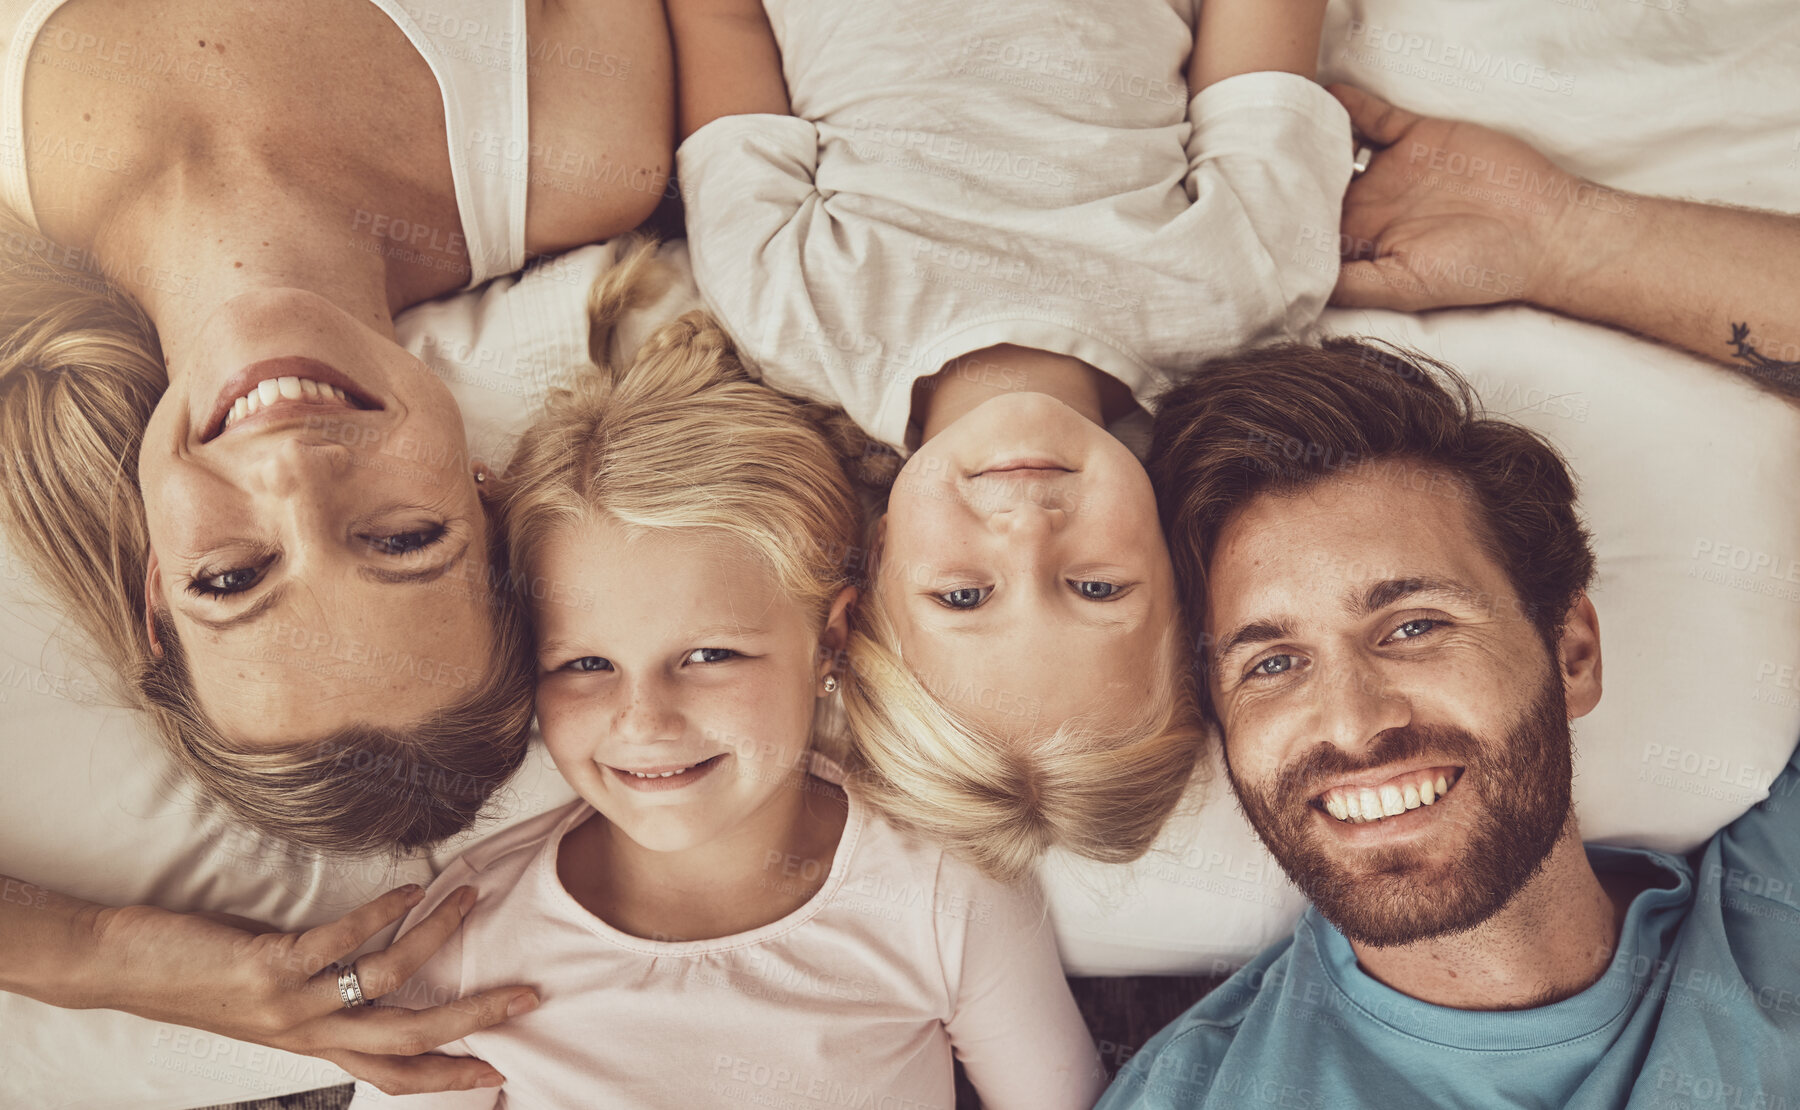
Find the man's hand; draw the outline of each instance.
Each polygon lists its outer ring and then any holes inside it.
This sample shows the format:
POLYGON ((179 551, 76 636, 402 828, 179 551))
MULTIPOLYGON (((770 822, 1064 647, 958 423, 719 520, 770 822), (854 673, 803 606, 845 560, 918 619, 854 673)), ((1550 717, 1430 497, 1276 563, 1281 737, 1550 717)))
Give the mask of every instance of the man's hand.
POLYGON ((1622 328, 1727 363, 1760 385, 1795 400, 1800 395, 1800 216, 1620 192, 1562 171, 1528 144, 1479 125, 1419 116, 1349 86, 1333 86, 1363 140, 1382 148, 1346 194, 1341 229, 1342 265, 1332 304, 1413 311, 1520 301, 1574 317, 1622 328))
MULTIPOLYGON (((77 1005, 105 1007, 325 1059, 392 1095, 499 1085, 504 1079, 490 1065, 472 1058, 428 1055, 430 1049, 534 1008, 537 997, 526 987, 499 988, 417 1011, 399 1006, 344 1007, 332 967, 418 903, 422 892, 414 886, 391 892, 334 921, 300 933, 282 933, 262 924, 222 914, 182 914, 145 906, 98 910, 93 919, 95 958, 84 997, 70 1000, 77 1005)), ((456 931, 476 895, 464 887, 387 949, 358 958, 354 964, 364 995, 371 1000, 397 990, 456 931)))
POLYGON ((1578 190, 1597 188, 1561 170, 1527 144, 1480 125, 1419 116, 1350 86, 1334 85, 1329 90, 1345 105, 1359 138, 1378 149, 1367 171, 1351 181, 1345 200, 1341 230, 1344 261, 1331 303, 1344 306, 1420 310, 1549 298, 1548 286, 1557 280, 1561 211, 1578 190))

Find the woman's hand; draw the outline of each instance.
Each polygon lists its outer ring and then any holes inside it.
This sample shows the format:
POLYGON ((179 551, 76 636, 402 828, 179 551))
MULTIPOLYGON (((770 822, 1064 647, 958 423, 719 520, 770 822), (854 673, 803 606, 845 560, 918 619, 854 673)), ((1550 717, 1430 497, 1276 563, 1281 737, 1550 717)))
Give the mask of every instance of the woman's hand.
MULTIPOLYGON (((96 959, 87 978, 86 997, 71 1004, 105 1007, 325 1059, 392 1095, 499 1085, 504 1079, 490 1065, 472 1058, 428 1055, 430 1049, 535 1008, 537 997, 527 988, 499 988, 418 1010, 394 1006, 345 1007, 333 967, 419 902, 423 891, 415 885, 394 890, 336 920, 304 932, 282 933, 264 924, 222 914, 176 913, 146 906, 100 909, 94 920, 96 959)), ((476 897, 472 888, 464 888, 386 949, 356 959, 355 968, 365 999, 394 993, 455 931, 476 897)), ((402 989, 394 999, 403 1002, 434 1001, 408 998, 402 989)))
POLYGON ((1573 229, 1563 227, 1565 210, 1600 188, 1564 172, 1528 144, 1477 124, 1419 116, 1350 86, 1336 85, 1329 89, 1345 106, 1360 139, 1377 148, 1367 171, 1352 180, 1345 198, 1340 243, 1344 259, 1332 303, 1345 306, 1418 310, 1519 301, 1553 304, 1562 267, 1560 255, 1573 229))

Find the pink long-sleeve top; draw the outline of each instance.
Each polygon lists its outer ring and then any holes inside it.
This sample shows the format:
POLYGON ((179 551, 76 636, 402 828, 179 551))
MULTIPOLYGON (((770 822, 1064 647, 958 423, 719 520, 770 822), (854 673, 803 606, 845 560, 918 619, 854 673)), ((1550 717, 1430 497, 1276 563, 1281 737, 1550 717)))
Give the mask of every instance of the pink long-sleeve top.
MULTIPOLYGON (((481 899, 453 938, 386 1002, 420 1008, 491 987, 527 983, 540 993, 540 1008, 438 1050, 487 1060, 508 1078, 504 1088, 393 1098, 360 1083, 353 1106, 573 1108, 793 1107, 808 1110, 951 1110, 953 1053, 992 1110, 1088 1110, 1105 1084, 1095 1048, 1067 989, 1049 925, 1035 892, 999 884, 941 849, 895 829, 851 795, 845 829, 822 886, 800 909, 759 929, 716 939, 674 942, 639 938, 613 928, 577 903, 557 878, 557 849, 566 833, 597 814, 582 801, 504 830, 468 851, 438 878, 405 924, 409 927, 463 884, 476 886, 481 899)), ((819 878, 782 858, 770 862, 770 881, 800 883, 819 878)))

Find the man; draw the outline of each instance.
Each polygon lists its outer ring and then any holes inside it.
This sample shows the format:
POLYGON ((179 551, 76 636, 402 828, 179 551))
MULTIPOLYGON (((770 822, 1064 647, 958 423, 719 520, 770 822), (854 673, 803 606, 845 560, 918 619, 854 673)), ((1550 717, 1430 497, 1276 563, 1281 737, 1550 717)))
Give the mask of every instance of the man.
POLYGON ((1294 930, 1148 1043, 1121 1073, 1101 1107, 1721 1106, 1800 1107, 1800 767, 1791 762, 1763 801, 1689 859, 1646 850, 1583 845, 1572 809, 1570 719, 1589 713, 1602 695, 1599 620, 1585 593, 1595 565, 1563 460, 1533 432, 1476 414, 1470 391, 1450 370, 1346 339, 1315 348, 1291 346, 1244 353, 1205 366, 1160 409, 1150 463, 1185 603, 1197 629, 1207 712, 1221 728, 1232 785, 1258 834, 1313 904, 1294 930))

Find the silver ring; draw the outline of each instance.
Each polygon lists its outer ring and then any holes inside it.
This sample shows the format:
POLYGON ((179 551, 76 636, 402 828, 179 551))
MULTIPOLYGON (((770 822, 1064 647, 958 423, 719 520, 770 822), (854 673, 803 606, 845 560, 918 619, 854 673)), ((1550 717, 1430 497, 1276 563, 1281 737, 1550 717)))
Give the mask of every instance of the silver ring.
POLYGON ((354 1008, 369 1004, 364 995, 353 965, 344 965, 339 968, 337 979, 337 986, 346 1008, 354 1008))
POLYGON ((1372 159, 1374 152, 1370 146, 1362 145, 1357 148, 1353 158, 1353 175, 1359 175, 1366 171, 1372 159))

